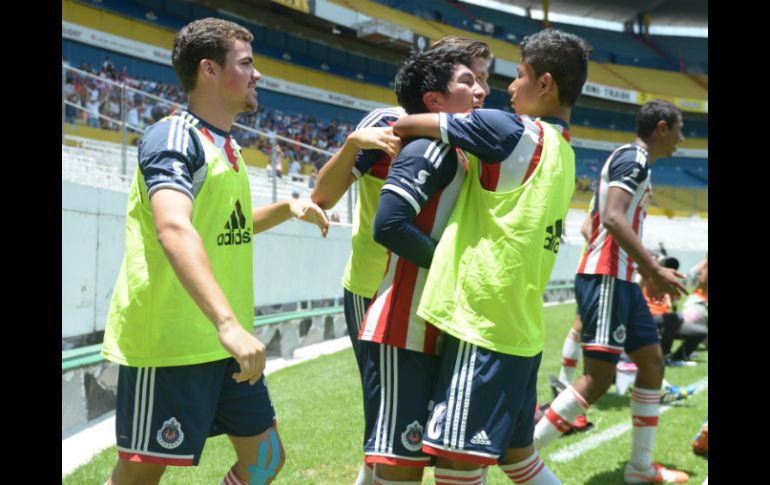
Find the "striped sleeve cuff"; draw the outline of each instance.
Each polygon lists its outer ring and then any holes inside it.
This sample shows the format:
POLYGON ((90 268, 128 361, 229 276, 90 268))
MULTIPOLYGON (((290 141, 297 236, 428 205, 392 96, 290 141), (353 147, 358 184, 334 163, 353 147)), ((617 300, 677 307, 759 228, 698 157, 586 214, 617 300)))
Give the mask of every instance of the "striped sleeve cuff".
POLYGON ((450 116, 446 113, 441 112, 439 115, 439 124, 441 140, 445 143, 449 144, 447 129, 447 117, 450 116))
POLYGON ((385 184, 382 188, 382 190, 389 190, 399 195, 411 205, 415 209, 416 214, 420 214, 421 208, 417 202, 407 191, 400 187, 393 184, 385 184))
POLYGON ((608 187, 617 187, 625 190, 633 195, 635 194, 635 191, 632 189, 627 185, 621 182, 617 181, 613 181, 608 184, 608 187))
POLYGON ((156 185, 149 189, 148 194, 148 199, 152 197, 155 192, 160 189, 173 189, 182 193, 186 195, 194 202, 195 198, 193 194, 188 190, 184 188, 177 184, 167 183, 161 184, 156 185))

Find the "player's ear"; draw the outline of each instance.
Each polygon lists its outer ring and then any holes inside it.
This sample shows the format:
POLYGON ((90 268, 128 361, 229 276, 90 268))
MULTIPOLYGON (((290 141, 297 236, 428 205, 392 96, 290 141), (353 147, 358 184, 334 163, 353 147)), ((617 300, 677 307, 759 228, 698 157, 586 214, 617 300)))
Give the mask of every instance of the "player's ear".
POLYGON ((217 75, 212 61, 207 59, 202 59, 199 64, 199 75, 208 77, 209 78, 213 78, 217 75))
POLYGON ((558 89, 553 77, 550 72, 546 72, 538 78, 537 83, 537 87, 539 94, 545 94, 552 90, 558 89))
POLYGON ((429 91, 424 93, 422 99, 425 106, 428 112, 433 112, 440 111, 441 101, 440 93, 436 91, 429 91))

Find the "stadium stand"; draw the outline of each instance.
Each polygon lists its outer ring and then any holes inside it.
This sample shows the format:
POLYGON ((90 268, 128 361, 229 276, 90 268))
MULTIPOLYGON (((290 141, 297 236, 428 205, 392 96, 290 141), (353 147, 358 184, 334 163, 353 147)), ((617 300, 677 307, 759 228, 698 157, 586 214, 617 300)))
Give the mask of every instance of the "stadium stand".
MULTIPOLYGON (((363 113, 359 110, 317 102, 263 89, 259 93, 261 105, 260 110, 240 119, 241 123, 334 151, 363 113), (319 132, 327 134, 323 142, 319 142, 319 132), (315 115, 311 118, 304 114, 310 109, 315 115)), ((63 0, 63 19, 101 28, 114 35, 142 35, 144 39, 171 39, 172 31, 147 24, 143 17, 149 6, 160 7, 154 11, 158 19, 153 23, 165 25, 170 29, 180 26, 194 14, 213 14, 197 5, 155 1, 133 2, 122 0, 105 0, 97 7, 69 0, 63 0)), ((329 87, 329 80, 337 81, 341 77, 330 71, 324 72, 294 56, 294 52, 325 61, 336 55, 332 49, 308 39, 297 42, 294 36, 268 28, 249 24, 266 43, 280 48, 266 57, 255 54, 258 63, 266 61, 265 71, 274 74, 273 67, 282 66, 277 76, 317 87, 329 87), (273 59, 282 48, 292 49, 291 61, 273 59)), ((122 77, 139 86, 178 102, 182 101, 181 93, 169 79, 175 78, 170 67, 64 39, 62 57, 81 67, 100 66, 108 56, 122 77)), ((674 197, 661 196, 665 210, 704 210, 700 198, 693 196, 676 196, 679 189, 707 190, 707 161, 676 158, 655 168, 657 185, 670 186, 674 197), (679 201, 698 201, 697 206, 689 207, 679 201)), ((588 105, 576 107, 572 130, 573 137, 589 140, 599 140, 616 144, 626 143, 633 137, 634 113, 627 110, 613 111, 588 105)), ((661 90, 670 86, 669 91, 680 95, 691 94, 690 88, 698 90, 703 97, 707 97, 707 74, 693 79, 672 72, 656 71, 636 67, 593 63, 591 76, 619 79, 617 72, 632 72, 636 85, 647 91, 661 90), (659 82, 660 77, 670 82, 665 85, 659 82)), ((240 137, 248 164, 266 167, 271 149, 270 137, 243 133, 240 137)), ((707 150, 707 118, 686 119, 684 148, 707 150)), ((75 122, 64 129, 69 134, 86 134, 119 143, 120 138, 105 130, 117 127, 103 120, 98 129, 85 126, 82 118, 75 117, 75 122)), ((299 147, 289 148, 283 169, 285 174, 290 158, 298 158, 303 164, 302 173, 307 174, 326 160, 321 154, 299 147)), ((435 30, 435 19, 426 20, 371 2, 363 2, 376 6, 368 15, 395 15, 398 20, 409 17, 413 24, 407 24, 423 34, 426 25, 435 30)), ((610 151, 577 148, 578 174, 590 175, 588 167, 603 163, 610 151)), ((494 90, 486 106, 508 109, 508 95, 502 91, 494 90)), ((378 102, 384 99, 384 92, 356 90, 356 94, 378 102)), ((373 84, 381 81, 369 77, 367 69, 366 82, 344 81, 390 92, 373 84)), ((145 108, 150 114, 144 122, 151 122, 163 113, 152 114, 154 107, 145 108)), ((349 55, 345 60, 357 63, 359 68, 370 68, 349 55)), ((512 47, 511 43, 491 40, 512 47)), ((333 0, 344 5, 344 0, 333 0)), ((449 31, 440 30, 442 36, 449 31)), ((338 83, 333 89, 340 91, 338 83)))
MULTIPOLYGON (((671 36, 653 35, 647 40, 635 34, 557 23, 553 23, 554 26, 581 36, 595 46, 594 60, 602 62, 676 71, 682 71, 685 66, 693 70, 708 72, 707 45, 706 39, 671 36)), ((419 18, 442 23, 466 30, 487 34, 497 38, 517 43, 526 35, 534 33, 543 27, 540 21, 472 4, 434 0, 375 0, 377 3, 410 13, 419 18)))

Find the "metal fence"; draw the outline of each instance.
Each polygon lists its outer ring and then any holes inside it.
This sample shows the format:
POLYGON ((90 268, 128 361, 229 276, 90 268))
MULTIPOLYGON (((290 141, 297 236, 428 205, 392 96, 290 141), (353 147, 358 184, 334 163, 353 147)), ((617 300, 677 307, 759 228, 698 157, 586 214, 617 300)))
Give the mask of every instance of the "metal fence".
MULTIPOLYGON (((73 181, 80 181, 106 188, 122 190, 133 175, 133 170, 129 171, 129 165, 136 162, 136 149, 128 140, 144 133, 145 128, 175 109, 184 109, 184 105, 173 100, 144 91, 133 86, 139 83, 135 80, 117 82, 67 65, 62 63, 62 141, 63 177, 73 181), (66 124, 75 127, 81 124, 93 128, 116 131, 120 133, 120 143, 100 142, 66 134, 66 124), (146 109, 141 116, 135 107, 140 99, 146 109)), ((252 186, 255 202, 267 203, 279 200, 279 195, 296 194, 309 197, 308 175, 288 174, 282 178, 276 177, 270 161, 267 170, 248 167, 253 181, 259 181, 257 192, 252 186), (269 197, 264 192, 264 180, 269 181, 269 197)), ((333 153, 299 141, 235 122, 233 126, 233 133, 236 139, 265 137, 272 146, 279 141, 317 153, 328 159, 333 153)), ((352 224, 354 202, 357 198, 357 183, 353 185, 333 209, 339 212, 342 221, 352 224)))

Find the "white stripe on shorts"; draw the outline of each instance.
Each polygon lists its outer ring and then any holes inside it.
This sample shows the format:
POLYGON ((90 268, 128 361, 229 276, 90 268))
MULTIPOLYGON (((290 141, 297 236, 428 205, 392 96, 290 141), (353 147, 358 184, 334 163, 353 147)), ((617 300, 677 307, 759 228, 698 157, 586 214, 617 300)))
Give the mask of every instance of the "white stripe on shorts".
POLYGON ((134 411, 139 413, 139 418, 137 442, 137 447, 141 449, 144 441, 144 437, 146 426, 146 389, 148 381, 149 368, 141 368, 140 370, 141 378, 138 390, 139 394, 139 407, 134 411))
POLYGON ((445 448, 450 447, 450 439, 451 425, 453 414, 454 403, 456 396, 457 386, 462 359, 462 353, 463 341, 460 340, 452 379, 450 386, 450 394, 447 402, 443 436, 443 444, 445 448))
POLYGON ((388 452, 392 454, 393 452, 393 445, 395 441, 395 429, 397 420, 398 402, 398 349, 395 347, 388 346, 391 350, 393 358, 392 361, 393 362, 391 370, 392 374, 392 383, 393 387, 392 391, 391 418, 390 416, 391 424, 389 438, 389 443, 388 452))
POLYGON ((453 379, 453 388, 450 394, 450 402, 448 407, 452 409, 452 420, 447 419, 447 425, 450 431, 449 448, 461 449, 462 436, 460 434, 462 420, 465 419, 464 414, 463 403, 467 398, 466 394, 470 391, 468 388, 468 362, 471 349, 471 345, 461 340, 458 346, 458 356, 460 356, 460 368, 458 377, 457 368, 453 379), (456 384, 458 392, 453 392, 456 384))
POLYGON ((152 422, 154 403, 155 377, 156 379, 157 368, 149 368, 149 392, 147 416, 147 420, 145 437, 143 449, 148 451, 150 438, 152 435, 152 422))
POLYGON ((379 350, 380 356, 380 404, 377 421, 375 427, 375 440, 374 449, 379 452, 382 439, 382 428, 385 417, 385 408, 387 399, 385 395, 386 391, 385 381, 386 377, 385 354, 385 347, 381 345, 379 350))
POLYGON ((477 346, 473 344, 469 344, 470 360, 468 363, 469 368, 466 383, 464 399, 462 405, 462 413, 460 433, 458 444, 458 449, 464 449, 465 438, 466 434, 466 426, 469 412, 471 395, 475 364, 475 360, 477 352, 477 346))

